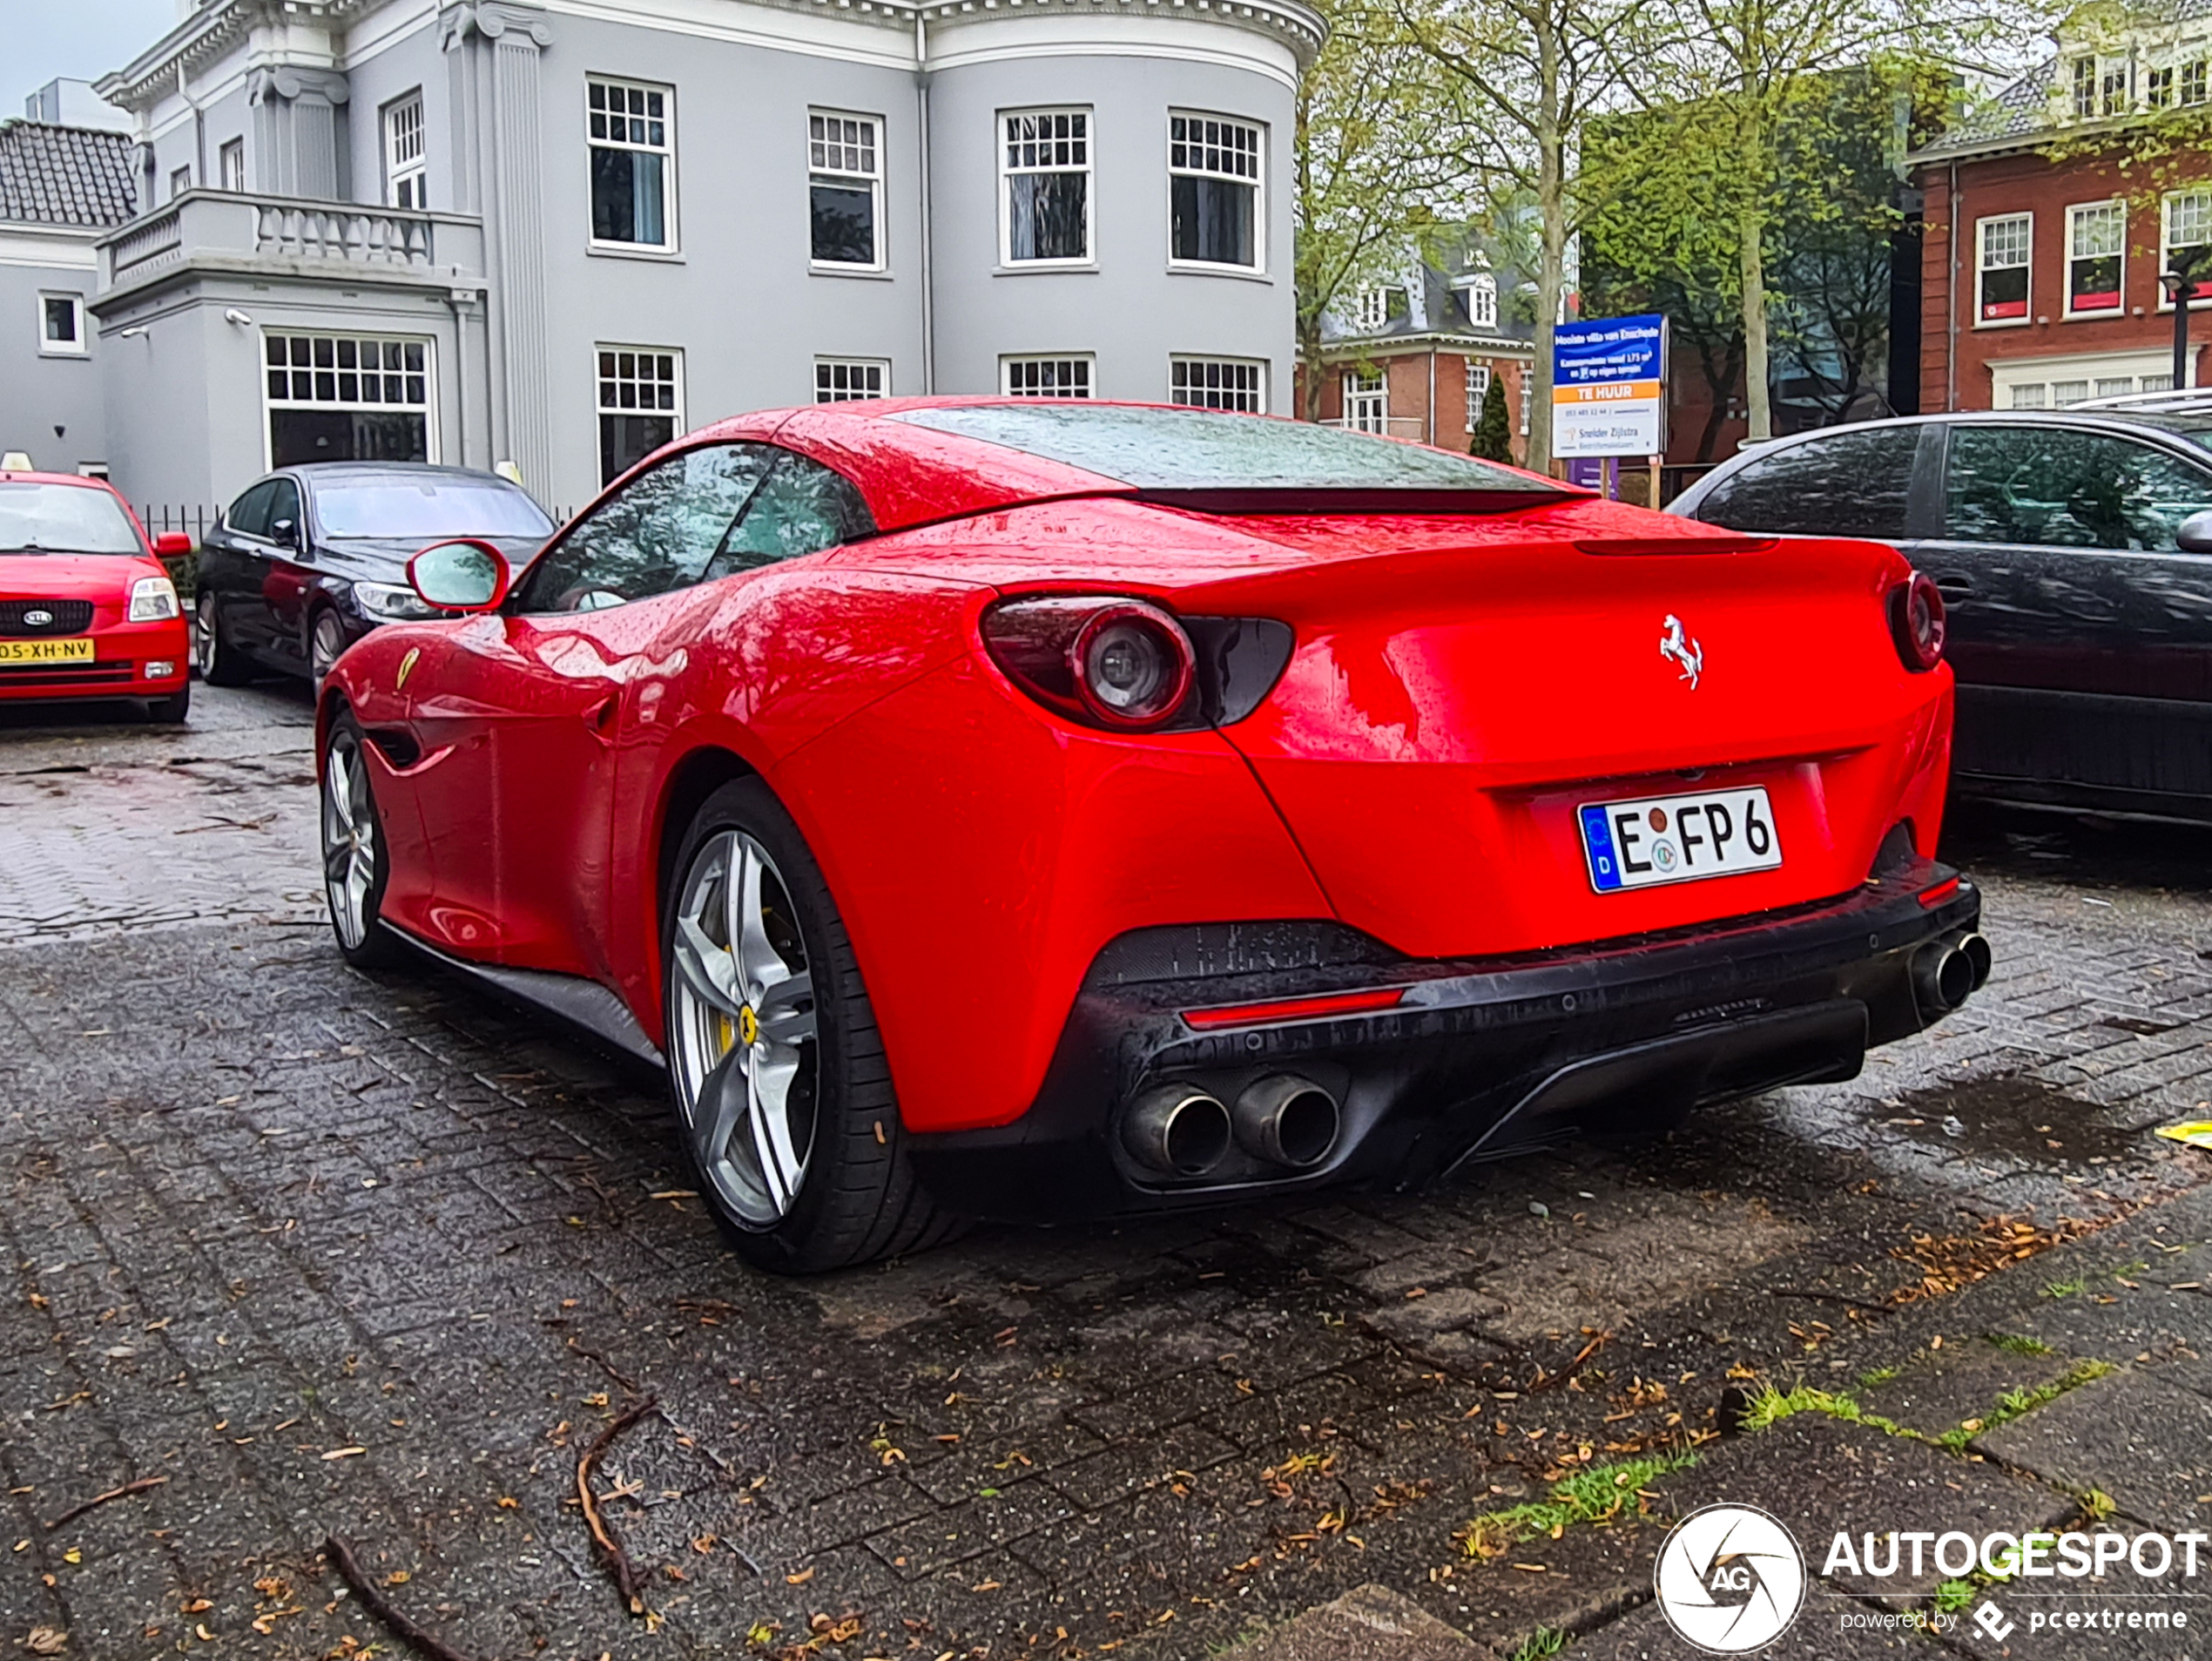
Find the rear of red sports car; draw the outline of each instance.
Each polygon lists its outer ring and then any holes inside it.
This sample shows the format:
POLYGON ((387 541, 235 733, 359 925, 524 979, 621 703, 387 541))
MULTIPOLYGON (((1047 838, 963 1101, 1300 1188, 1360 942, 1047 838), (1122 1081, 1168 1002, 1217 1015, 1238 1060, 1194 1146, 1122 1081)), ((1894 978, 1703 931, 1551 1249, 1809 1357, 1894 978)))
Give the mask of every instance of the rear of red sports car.
POLYGON ((889 419, 1111 476, 1130 491, 1022 503, 863 543, 838 557, 851 571, 955 571, 974 588, 957 620, 969 649, 852 716, 771 775, 807 832, 849 925, 887 1050, 915 1171, 941 1202, 980 1213, 1050 1216, 1170 1206, 1357 1178, 1410 1185, 1461 1162, 1578 1130, 1662 1130, 1699 1102, 1855 1074, 1868 1047, 1914 1034, 1970 996, 1989 968, 1973 886, 1933 861, 1946 774, 1952 690, 1940 658, 1941 602, 1890 547, 1729 537, 1498 471, 1471 485, 1423 463, 1386 483, 1305 476, 1266 442, 1190 456, 1185 414, 999 406, 918 409, 889 419))
POLYGON ((1663 1129, 1700 1102, 1855 1073, 1868 1047, 1914 1034, 1972 995, 1989 967, 1973 885, 1935 862, 1952 715, 1939 598, 1892 548, 1861 542, 1755 541, 1616 504, 1472 458, 1299 423, 1185 409, 951 399, 764 413, 693 433, 627 476, 554 540, 509 592, 497 550, 450 544, 409 568, 427 602, 484 616, 386 627, 345 654, 322 695, 325 857, 341 946, 361 962, 394 929, 644 1054, 663 1053, 698 1184, 748 1257, 775 1269, 827 1269, 941 1239, 949 1214, 1065 1218, 1206 1204, 1357 1180, 1399 1185, 1572 1131, 1663 1129))

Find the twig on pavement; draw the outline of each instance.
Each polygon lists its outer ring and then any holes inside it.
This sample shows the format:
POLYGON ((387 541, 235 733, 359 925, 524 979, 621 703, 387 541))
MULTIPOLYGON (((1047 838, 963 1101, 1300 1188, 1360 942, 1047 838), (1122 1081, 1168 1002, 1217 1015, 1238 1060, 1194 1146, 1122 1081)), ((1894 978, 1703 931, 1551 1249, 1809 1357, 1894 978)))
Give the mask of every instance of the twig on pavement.
POLYGON ((577 1490, 584 1518, 602 1556, 615 1579, 618 1590, 633 1616, 645 1613, 642 1592, 645 1579, 637 1570, 598 1509, 590 1478, 599 1459, 617 1438, 658 1408, 657 1397, 648 1396, 625 1410, 600 1433, 580 1458, 577 1474, 577 1490))
POLYGON ((361 1567, 348 1542, 334 1533, 326 1536, 324 1552, 369 1613, 408 1644, 431 1661, 471 1661, 469 1658, 456 1651, 392 1605, 382 1591, 361 1567))
POLYGON ((44 1525, 46 1531, 52 1532, 98 1507, 117 1499, 151 1489, 169 1482, 170 1477, 163 1475, 136 1480, 97 1495, 69 1509, 44 1525))

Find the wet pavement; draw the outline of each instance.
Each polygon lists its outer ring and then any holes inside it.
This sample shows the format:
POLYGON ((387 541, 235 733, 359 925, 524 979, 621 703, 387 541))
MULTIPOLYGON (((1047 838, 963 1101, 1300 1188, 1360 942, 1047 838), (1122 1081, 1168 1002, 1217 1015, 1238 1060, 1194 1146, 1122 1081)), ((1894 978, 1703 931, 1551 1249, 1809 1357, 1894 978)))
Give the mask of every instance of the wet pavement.
MULTIPOLYGON (((1688 1655, 1650 1608, 1653 1559, 1670 1517, 1711 1497, 1762 1504, 1805 1527, 1979 1529, 2078 1517, 2095 1488, 2143 1526, 2212 1528, 2212 1479, 2186 1457, 2212 1389, 2204 1154, 2149 1134, 2212 1098, 2212 896, 2202 834, 1979 814, 1961 822, 1955 854, 1983 880, 1999 969, 1984 996, 1933 1033, 1873 1055, 1863 1077, 1713 1111, 1657 1145, 1563 1148, 1474 1170, 1423 1197, 1358 1195, 1125 1229, 987 1228, 929 1256, 805 1283, 764 1280, 728 1255, 685 1181, 657 1080, 427 964, 369 977, 344 969, 318 919, 307 703, 280 688, 199 690, 191 728, 0 721, 0 1410, 8 1514, 0 1557, 0 1647, 45 1629, 77 1656, 400 1654, 320 1553, 327 1533, 349 1538, 385 1597, 467 1656, 1203 1656, 1248 1643, 1257 1655, 1417 1655, 1521 1653, 1688 1655), (657 1401, 596 1462, 596 1505, 644 1579, 633 1615, 597 1555, 577 1498, 578 1459, 644 1395, 657 1401), (1595 1470, 1611 1499, 1533 1533, 1496 1521, 1595 1470), (1811 1387, 1773 1426, 1725 1437, 1747 1391, 1811 1387), (50 1529, 84 1500, 161 1477, 50 1529)), ((1926 1609, 1942 1589, 1828 1579, 1780 1653, 1868 1655, 1926 1640, 1839 1623, 1835 1610, 1926 1609)), ((2006 1650, 1967 1624, 1939 1640, 1966 1654, 2006 1650)))

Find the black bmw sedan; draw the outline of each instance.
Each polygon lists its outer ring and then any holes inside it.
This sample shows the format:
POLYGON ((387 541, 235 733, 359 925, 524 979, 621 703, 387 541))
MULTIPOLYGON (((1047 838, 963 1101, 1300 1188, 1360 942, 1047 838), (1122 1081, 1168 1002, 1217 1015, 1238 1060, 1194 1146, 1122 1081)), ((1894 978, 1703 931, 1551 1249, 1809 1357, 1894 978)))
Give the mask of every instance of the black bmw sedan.
POLYGON ((2212 389, 2101 400, 2058 410, 2013 409, 1897 419, 1813 430, 1748 449, 1696 483, 1667 511, 1740 531, 1866 537, 1895 544, 1938 585, 1948 611, 1946 655, 1957 678, 1952 775, 1955 793, 2017 806, 2212 823, 2212 389))
POLYGON ((420 463, 318 463, 279 469, 245 489, 203 540, 198 564, 194 662, 203 679, 218 685, 237 684, 265 670, 306 676, 318 684, 344 649, 381 622, 435 617, 406 584, 406 563, 422 546, 455 537, 479 537, 497 544, 517 568, 526 563, 552 532, 552 521, 521 488, 493 474, 420 463))

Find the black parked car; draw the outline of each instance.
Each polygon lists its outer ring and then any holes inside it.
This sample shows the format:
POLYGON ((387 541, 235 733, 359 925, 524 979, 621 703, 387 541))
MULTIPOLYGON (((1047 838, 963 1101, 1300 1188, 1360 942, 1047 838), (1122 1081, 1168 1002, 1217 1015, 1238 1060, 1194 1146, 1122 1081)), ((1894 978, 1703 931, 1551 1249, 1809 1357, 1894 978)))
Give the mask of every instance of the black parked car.
POLYGON ((1814 430, 1747 450, 1697 482, 1668 511, 1745 531, 1864 536, 1895 544, 1937 583, 1948 607, 1948 646, 1958 684, 1952 777, 1958 793, 2014 803, 2212 823, 2212 398, 2180 393, 2066 409, 1941 415, 1814 430))
POLYGON ((236 685, 263 668, 307 676, 318 685, 341 652, 381 621, 436 617, 408 587, 405 572, 410 557, 430 543, 454 537, 478 537, 496 544, 518 569, 541 547, 554 526, 523 489, 493 475, 451 467, 397 463, 320 463, 280 469, 246 489, 203 540, 198 564, 194 662, 203 679, 214 685, 236 685))

